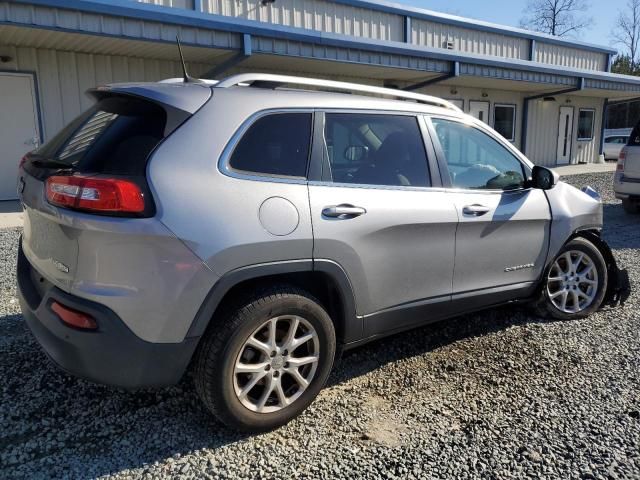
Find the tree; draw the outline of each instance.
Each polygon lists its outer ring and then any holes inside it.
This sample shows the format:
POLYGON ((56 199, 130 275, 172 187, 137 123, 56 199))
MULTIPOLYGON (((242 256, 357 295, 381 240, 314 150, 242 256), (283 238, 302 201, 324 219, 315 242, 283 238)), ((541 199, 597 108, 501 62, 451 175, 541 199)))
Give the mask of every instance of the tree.
POLYGON ((585 14, 589 8, 589 4, 584 0, 528 0, 527 4, 524 11, 525 16, 521 20, 521 26, 526 29, 533 30, 556 36, 576 36, 584 29, 593 24, 593 19, 585 14))
POLYGON ((639 64, 640 28, 640 0, 628 0, 626 10, 620 11, 612 35, 614 42, 623 48, 622 55, 616 58, 616 63, 620 62, 619 68, 625 67, 625 61, 631 74, 637 73, 639 64))
POLYGON ((640 75, 640 70, 637 65, 638 64, 634 65, 629 55, 622 54, 617 56, 612 64, 612 72, 614 73, 628 75, 640 75))

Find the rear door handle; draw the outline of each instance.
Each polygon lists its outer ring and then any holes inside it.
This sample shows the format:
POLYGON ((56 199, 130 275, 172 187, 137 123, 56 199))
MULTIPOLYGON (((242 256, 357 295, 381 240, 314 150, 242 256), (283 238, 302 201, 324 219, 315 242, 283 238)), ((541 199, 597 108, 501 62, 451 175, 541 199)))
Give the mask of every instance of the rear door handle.
POLYGON ((322 211, 323 216, 334 218, 348 219, 357 217, 366 213, 366 209, 347 204, 342 204, 335 206, 329 206, 325 207, 322 211))
POLYGON ((472 205, 468 205, 463 207, 463 214, 467 215, 476 216, 481 216, 489 212, 490 208, 482 205, 476 204, 472 205))

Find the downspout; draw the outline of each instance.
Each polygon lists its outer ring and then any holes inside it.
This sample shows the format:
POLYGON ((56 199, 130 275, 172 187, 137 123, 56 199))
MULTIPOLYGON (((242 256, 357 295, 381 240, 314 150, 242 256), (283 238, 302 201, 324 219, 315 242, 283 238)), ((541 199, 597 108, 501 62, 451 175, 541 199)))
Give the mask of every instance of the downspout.
POLYGON ((241 63, 252 55, 252 39, 250 34, 243 34, 242 39, 242 49, 235 54, 230 58, 221 63, 202 74, 202 78, 207 78, 214 79, 229 69, 234 67, 241 63))
MULTIPOLYGON (((600 136, 599 157, 603 157, 604 153, 604 139, 605 141, 604 134, 606 125, 605 124, 606 122, 607 112, 609 104, 608 98, 605 98, 604 101, 603 106, 601 123, 600 136)), ((604 164, 604 157, 602 159, 604 164)))
POLYGON ((523 113, 521 133, 521 152, 526 155, 528 124, 529 102, 536 99, 553 96, 566 94, 585 89, 584 88, 584 78, 580 77, 578 80, 578 86, 553 92, 548 92, 523 98, 523 113))
POLYGON ((412 91, 447 80, 448 79, 458 77, 460 76, 460 62, 456 61, 452 63, 450 72, 437 77, 433 78, 414 84, 408 86, 401 89, 407 91, 412 91))

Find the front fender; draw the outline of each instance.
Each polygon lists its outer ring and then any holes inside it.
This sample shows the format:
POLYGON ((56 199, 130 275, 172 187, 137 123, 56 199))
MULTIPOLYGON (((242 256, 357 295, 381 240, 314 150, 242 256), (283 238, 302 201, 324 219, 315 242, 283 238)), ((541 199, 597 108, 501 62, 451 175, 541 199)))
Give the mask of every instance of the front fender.
POLYGON ((560 181, 555 187, 545 192, 549 203, 552 218, 548 253, 545 267, 549 266, 560 250, 566 243, 571 238, 579 231, 591 230, 600 231, 603 225, 603 210, 602 203, 568 184, 560 181))
POLYGON ((573 236, 579 236, 585 238, 593 243, 600 251, 603 255, 607 266, 608 276, 608 280, 607 291, 603 301, 602 306, 615 307, 624 305, 630 294, 630 283, 628 271, 618 267, 617 263, 610 247, 597 231, 582 231, 573 236))

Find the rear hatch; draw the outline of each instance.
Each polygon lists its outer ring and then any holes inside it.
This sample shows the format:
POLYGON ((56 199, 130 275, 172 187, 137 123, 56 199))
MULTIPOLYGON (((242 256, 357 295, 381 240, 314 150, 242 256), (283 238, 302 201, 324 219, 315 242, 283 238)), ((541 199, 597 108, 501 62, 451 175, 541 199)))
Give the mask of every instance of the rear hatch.
POLYGON ((181 96, 178 85, 148 84, 134 84, 105 87, 91 91, 97 102, 74 120, 40 148, 26 155, 21 164, 18 189, 25 210, 23 240, 22 246, 26 256, 41 275, 63 289, 71 289, 80 253, 78 238, 83 229, 95 228, 94 220, 103 218, 105 222, 113 222, 117 217, 134 218, 152 217, 155 213, 155 207, 146 176, 147 161, 159 144, 203 105, 211 95, 211 89, 193 85, 184 87, 192 89, 181 96), (126 188, 133 189, 139 208, 127 209, 109 202, 108 193, 112 193, 119 198, 128 193, 126 188))
POLYGON ((627 177, 640 179, 640 122, 634 129, 628 141, 627 145, 623 150, 625 158, 624 159, 624 176, 627 177))

